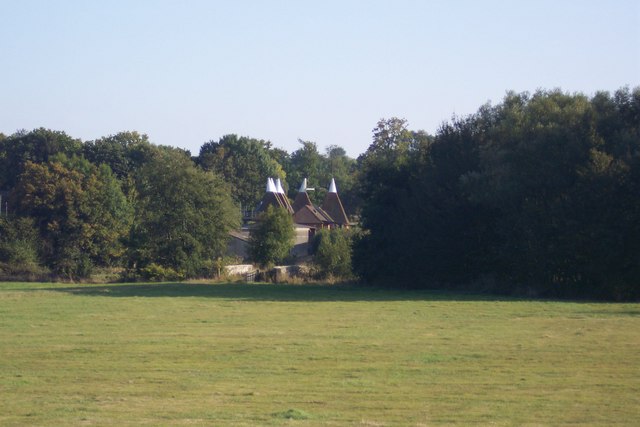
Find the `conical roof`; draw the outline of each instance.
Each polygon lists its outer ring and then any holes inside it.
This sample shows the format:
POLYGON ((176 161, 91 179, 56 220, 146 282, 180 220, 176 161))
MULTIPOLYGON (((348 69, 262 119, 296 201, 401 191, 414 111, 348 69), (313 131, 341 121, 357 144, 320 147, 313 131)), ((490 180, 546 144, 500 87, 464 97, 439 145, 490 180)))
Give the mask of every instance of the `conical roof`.
POLYGON ((326 213, 310 204, 307 204, 301 208, 293 214, 293 219, 296 224, 318 227, 324 227, 325 225, 329 225, 334 222, 326 213))
MULTIPOLYGON (((289 213, 293 214, 293 210, 288 199, 285 194, 279 192, 277 182, 270 177, 267 180, 266 191, 261 201, 256 210, 257 212, 261 212, 266 210, 269 205, 276 207, 281 207, 286 209, 289 213)), ((280 186, 281 189, 281 183, 280 186)))
POLYGON ((256 212, 260 213, 266 210, 268 206, 281 207, 286 209, 286 206, 278 193, 272 192, 266 192, 263 197, 257 208, 256 207, 256 212))
POLYGON ((307 188, 307 178, 304 178, 302 183, 298 191, 301 192, 305 192, 306 194, 307 188))
POLYGON ((271 192, 273 193, 277 192, 277 189, 275 184, 272 178, 270 176, 267 180, 266 191, 267 193, 271 192))
POLYGON ((287 209, 289 213, 293 214, 295 212, 294 211, 288 198, 286 195, 281 182, 280 178, 277 178, 275 181, 276 192, 278 197, 282 200, 283 204, 283 206, 287 209))
POLYGON ((331 181, 328 191, 330 193, 337 193, 337 189, 334 178, 332 178, 331 181))
POLYGON ((335 223, 342 226, 349 225, 349 221, 340 199, 337 190, 334 179, 332 178, 331 184, 323 202, 321 208, 324 211, 332 218, 335 223))
POLYGON ((294 212, 298 212, 301 208, 307 205, 312 205, 312 203, 306 191, 302 191, 297 194, 293 204, 292 207, 294 212))

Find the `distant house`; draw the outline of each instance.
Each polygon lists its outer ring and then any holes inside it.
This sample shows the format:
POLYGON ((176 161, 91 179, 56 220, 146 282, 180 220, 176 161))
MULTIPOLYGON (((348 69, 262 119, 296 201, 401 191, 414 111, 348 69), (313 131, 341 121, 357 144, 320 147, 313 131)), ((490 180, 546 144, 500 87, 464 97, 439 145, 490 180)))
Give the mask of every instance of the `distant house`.
POLYGON ((349 228, 350 223, 338 194, 335 180, 332 178, 329 189, 321 206, 321 209, 329 215, 332 219, 335 226, 342 228, 349 228))
POLYGON ((266 191, 261 201, 256 209, 256 214, 266 210, 268 206, 280 207, 286 209, 291 214, 295 213, 283 189, 279 178, 276 179, 268 178, 266 187, 266 191))
POLYGON ((348 228, 350 224, 347 216, 337 191, 337 187, 334 179, 332 178, 328 191, 321 206, 317 206, 312 203, 307 192, 307 182, 306 178, 301 185, 293 204, 292 205, 283 190, 279 179, 268 178, 267 182, 266 191, 261 201, 256 210, 256 214, 262 212, 269 206, 284 208, 293 216, 293 223, 315 229, 348 228))
MULTIPOLYGON (((312 203, 307 192, 307 178, 304 179, 299 189, 293 204, 291 204, 283 189, 279 179, 268 178, 265 193, 254 214, 258 214, 264 211, 270 206, 286 209, 292 215, 295 231, 295 245, 291 253, 297 256, 307 255, 308 249, 308 244, 317 231, 321 229, 349 228, 350 224, 337 191, 335 180, 332 178, 328 191, 321 206, 317 206, 312 203)), ((246 258, 248 251, 248 243, 249 229, 244 227, 242 231, 231 233, 232 241, 229 248, 232 254, 246 258)), ((245 219, 255 219, 254 215, 250 218, 245 216, 245 219)))
POLYGON ((293 205, 294 212, 293 217, 294 223, 309 226, 314 232, 319 229, 344 228, 349 228, 349 221, 345 212, 337 191, 335 180, 332 178, 328 193, 320 207, 313 205, 307 193, 307 183, 305 178, 300 188, 293 205))

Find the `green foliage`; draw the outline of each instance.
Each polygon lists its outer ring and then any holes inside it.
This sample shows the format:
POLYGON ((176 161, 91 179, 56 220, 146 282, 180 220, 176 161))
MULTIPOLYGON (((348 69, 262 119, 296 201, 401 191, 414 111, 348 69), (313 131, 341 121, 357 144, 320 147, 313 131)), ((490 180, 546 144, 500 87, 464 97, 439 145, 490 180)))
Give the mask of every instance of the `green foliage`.
POLYGON ((17 177, 22 173, 27 162, 38 163, 47 162, 52 155, 63 154, 69 157, 80 154, 82 145, 81 141, 70 137, 63 132, 49 130, 42 127, 29 132, 22 131, 0 140, 0 189, 10 190, 16 183, 17 177))
POLYGON ((303 146, 291 154, 291 167, 289 179, 289 185, 293 194, 298 189, 304 178, 308 178, 309 185, 315 187, 315 191, 308 194, 314 203, 321 203, 323 198, 326 193, 326 186, 328 182, 325 183, 325 165, 323 156, 319 153, 316 142, 297 140, 303 146))
POLYGON ((135 191, 135 176, 138 170, 152 158, 154 152, 158 150, 159 148, 151 144, 148 139, 147 135, 134 132, 121 132, 117 134, 87 142, 83 146, 83 151, 85 158, 96 165, 108 165, 121 184, 124 193, 128 196, 129 200, 133 202, 136 196, 135 191))
POLYGON ((233 135, 226 135, 217 142, 209 141, 201 147, 197 162, 204 170, 211 171, 222 177, 230 186, 230 190, 236 202, 241 204, 243 208, 255 208, 263 196, 265 187, 266 177, 279 177, 284 179, 285 175, 282 168, 269 152, 270 143, 261 140, 233 135))
POLYGON ((26 218, 16 217, 8 218, 0 215, 0 262, 16 266, 36 266, 39 262, 37 250, 38 246, 38 233, 32 218, 26 218))
POLYGON ((140 276, 144 279, 150 281, 177 281, 185 279, 185 275, 177 271, 170 267, 166 267, 155 263, 151 263, 145 267, 140 269, 140 276))
POLYGON ((132 215, 132 211, 117 182, 107 166, 99 168, 82 158, 75 157, 69 158, 61 154, 53 157, 51 161, 39 164, 27 162, 12 194, 12 199, 19 215, 32 218, 38 228, 40 237, 39 251, 45 264, 58 273, 71 277, 85 277, 90 274, 93 264, 110 265, 118 260, 123 252, 121 238, 128 233, 132 215))
POLYGON ((340 229, 324 229, 317 232, 314 237, 312 243, 312 251, 314 255, 314 262, 318 268, 319 275, 324 278, 329 277, 349 278, 352 274, 351 256, 352 242, 351 234, 348 230, 340 229))
POLYGON ((302 147, 295 151, 288 157, 280 155, 281 161, 287 176, 290 197, 295 198, 298 189, 304 178, 308 179, 309 186, 316 189, 308 193, 311 200, 317 204, 321 204, 326 194, 331 178, 335 179, 339 188, 341 199, 348 213, 358 212, 360 200, 355 189, 356 161, 348 156, 343 148, 336 145, 331 145, 326 148, 326 156, 320 153, 315 142, 299 140, 302 147))
POLYGON ((229 187, 218 176, 195 167, 191 160, 182 151, 163 149, 157 151, 151 160, 137 172, 137 192, 139 196, 136 206, 135 221, 128 244, 129 248, 130 266, 135 269, 142 269, 153 263, 172 269, 188 278, 202 275, 208 261, 224 255, 229 231, 239 226, 239 212, 230 195, 229 187))
POLYGON ((358 181, 359 191, 363 204, 361 220, 365 232, 354 241, 353 263, 357 275, 366 280, 376 280, 395 279, 404 274, 412 275, 418 259, 426 255, 423 245, 424 241, 420 234, 425 223, 430 224, 431 218, 424 218, 425 212, 420 205, 426 198, 417 198, 416 192, 420 187, 429 190, 431 186, 417 186, 411 175, 428 170, 427 153, 430 148, 431 137, 423 133, 409 131, 404 120, 393 118, 388 120, 381 120, 374 130, 373 142, 368 149, 358 160, 360 167, 358 181))
POLYGON ((343 148, 336 145, 331 145, 326 148, 326 160, 325 175, 322 181, 326 186, 333 177, 337 184, 341 200, 348 215, 355 215, 359 212, 361 201, 357 193, 356 185, 357 167, 356 161, 348 156, 343 148))
POLYGON ((361 160, 363 209, 362 220, 366 233, 355 243, 354 264, 361 277, 371 280, 393 279, 398 282, 437 286, 483 283, 494 283, 493 290, 552 295, 624 299, 640 297, 637 278, 640 274, 640 203, 637 195, 640 188, 640 92, 640 87, 633 92, 623 88, 613 96, 601 92, 591 99, 581 95, 570 95, 557 91, 539 91, 532 95, 509 93, 501 105, 481 107, 475 115, 444 124, 433 140, 405 130, 400 121, 384 122, 374 131, 374 141, 361 160))
POLYGON ((255 262, 264 267, 270 267, 285 259, 289 254, 294 244, 294 236, 293 221, 291 216, 284 208, 276 208, 269 206, 266 211, 262 212, 258 218, 257 222, 251 230, 250 234, 249 249, 250 256, 255 262))

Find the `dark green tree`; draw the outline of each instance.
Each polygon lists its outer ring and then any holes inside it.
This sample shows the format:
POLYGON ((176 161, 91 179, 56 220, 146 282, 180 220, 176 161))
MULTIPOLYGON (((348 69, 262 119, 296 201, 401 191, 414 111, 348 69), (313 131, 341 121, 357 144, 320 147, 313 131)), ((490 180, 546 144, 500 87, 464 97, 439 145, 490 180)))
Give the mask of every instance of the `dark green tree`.
POLYGON ((229 231, 239 226, 239 212, 230 195, 230 189, 219 176, 196 167, 185 153, 175 150, 165 148, 156 150, 152 159, 137 172, 137 188, 138 198, 134 224, 129 242, 130 266, 139 271, 153 264, 172 269, 186 277, 193 277, 208 274, 208 268, 214 260, 224 255, 229 231))
POLYGON ((365 231, 354 243, 354 267, 359 276, 367 280, 384 280, 404 274, 412 274, 413 257, 420 251, 415 246, 425 243, 418 237, 424 224, 419 221, 411 222, 423 214, 422 206, 416 202, 417 192, 420 188, 410 182, 411 177, 418 170, 424 170, 424 160, 427 156, 429 138, 426 134, 408 131, 405 120, 394 118, 387 120, 381 120, 373 132, 373 141, 369 148, 358 160, 359 165, 358 188, 360 196, 363 201, 361 224, 365 231))
POLYGON ((123 252, 121 240, 128 232, 131 218, 131 209, 117 181, 107 166, 99 168, 82 158, 76 157, 69 158, 60 153, 47 162, 38 164, 27 161, 12 194, 12 199, 18 215, 33 218, 40 234, 40 244, 39 251, 45 264, 58 273, 73 277, 83 277, 89 275, 93 265, 110 265, 118 261, 123 252))
POLYGON ((25 162, 40 163, 47 162, 52 155, 63 154, 69 157, 81 154, 82 144, 80 140, 72 138, 63 132, 49 130, 42 127, 29 132, 20 131, 0 141, 0 189, 11 190, 16 183, 18 177, 24 170, 25 162))
POLYGON ((337 184, 340 197, 345 209, 350 216, 359 213, 361 202, 356 191, 356 179, 357 165, 356 160, 348 156, 344 148, 336 145, 331 145, 326 148, 326 155, 324 159, 325 164, 324 171, 323 185, 327 185, 333 177, 337 184))
MULTIPOLYGON (((290 174, 291 170, 291 156, 286 150, 278 148, 272 148, 268 150, 270 157, 277 162, 281 167, 284 172, 284 174, 287 178, 290 174)), ((291 185, 288 186, 291 187, 291 185)))
POLYGON ((13 271, 17 269, 30 271, 39 264, 38 250, 39 244, 39 238, 37 229, 32 218, 15 216, 9 217, 0 215, 0 271, 4 265, 4 268, 13 271))
POLYGON ((352 276, 351 252, 352 250, 350 231, 343 229, 323 229, 316 233, 312 243, 314 255, 314 262, 318 269, 320 276, 324 278, 330 277, 341 278, 348 278, 352 276))
POLYGON ((363 234, 354 246, 354 266, 364 279, 421 286, 468 286, 505 292, 526 292, 538 295, 627 299, 640 297, 640 288, 632 277, 640 273, 640 203, 637 196, 640 185, 638 170, 640 154, 640 89, 621 89, 613 95, 599 93, 591 99, 581 94, 567 94, 558 90, 519 94, 509 93, 501 104, 481 107, 476 114, 443 124, 434 139, 406 130, 400 121, 383 121, 374 131, 374 143, 360 159, 363 234))
POLYGON ((309 196, 314 203, 321 203, 326 193, 326 186, 329 182, 325 182, 326 178, 325 169, 326 164, 325 160, 319 151, 315 142, 299 140, 302 147, 295 151, 291 155, 291 168, 288 180, 291 197, 295 197, 297 191, 304 178, 307 178, 309 185, 314 187, 315 191, 309 193, 309 196))
POLYGON ((84 157, 96 165, 107 164, 116 176, 121 180, 125 180, 132 175, 139 168, 151 159, 152 154, 156 148, 150 143, 147 135, 134 132, 123 132, 113 135, 86 142, 83 146, 84 157))
POLYGON ((262 267, 270 267, 284 260, 289 254, 294 244, 294 236, 293 221, 291 216, 285 209, 269 206, 266 211, 262 212, 258 218, 257 222, 251 230, 250 234, 249 251, 251 258, 262 267))
POLYGON ((201 147, 197 162, 204 170, 211 171, 223 177, 226 182, 230 184, 230 191, 237 203, 241 204, 243 208, 255 208, 263 196, 267 177, 275 177, 286 178, 283 169, 272 156, 269 151, 271 143, 261 140, 233 135, 226 135, 216 142, 212 141, 207 142, 201 147))

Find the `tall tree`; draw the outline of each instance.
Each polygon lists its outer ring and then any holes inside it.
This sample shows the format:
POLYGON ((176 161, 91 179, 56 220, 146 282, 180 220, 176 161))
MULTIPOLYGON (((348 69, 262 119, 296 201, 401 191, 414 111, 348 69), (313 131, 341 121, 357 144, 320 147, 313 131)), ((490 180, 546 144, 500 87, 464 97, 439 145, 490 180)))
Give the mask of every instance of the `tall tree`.
POLYGON ((131 216, 131 209, 116 180, 107 166, 98 168, 82 158, 76 157, 68 158, 61 153, 48 162, 38 164, 28 161, 24 164, 24 172, 20 175, 12 196, 18 215, 33 218, 40 233, 40 252, 45 264, 59 273, 74 277, 81 277, 89 274, 93 265, 107 265, 116 261, 122 254, 121 238, 128 232, 131 216))
POLYGON ((97 165, 102 164, 107 164, 118 178, 123 180, 132 175, 135 170, 139 168, 149 160, 155 148, 150 143, 147 135, 134 132, 123 132, 113 135, 86 142, 83 147, 83 151, 84 155, 88 160, 97 165))
MULTIPOLYGON (((430 137, 424 133, 408 131, 405 120, 394 118, 379 121, 373 132, 373 140, 367 151, 358 158, 359 168, 358 189, 363 202, 361 224, 366 231, 355 241, 354 267, 363 279, 384 279, 412 274, 416 254, 421 250, 415 246, 425 243, 420 236, 423 224, 415 219, 421 216, 423 207, 417 202, 421 199, 416 192, 420 187, 412 185, 411 179, 416 170, 424 170, 426 154, 430 147, 427 142, 430 137), (388 263, 391 258, 400 264, 388 263)), ((416 265, 424 265, 423 261, 416 265)))
POLYGON ((62 132, 39 128, 29 132, 20 131, 0 141, 0 189, 9 190, 15 185, 18 177, 23 171, 26 162, 41 163, 48 161, 50 157, 60 153, 69 157, 80 154, 82 147, 81 141, 73 138, 62 132))
POLYGON ((225 135, 218 141, 209 141, 201 147, 197 162, 204 170, 211 171, 223 177, 230 185, 231 193, 236 201, 241 204, 243 208, 253 208, 258 204, 264 193, 264 187, 267 177, 275 177, 286 178, 283 169, 269 153, 270 143, 261 140, 233 135, 225 135))
POLYGON ((323 179, 323 183, 330 183, 332 178, 334 178, 339 188, 340 197, 346 211, 351 215, 356 214, 360 208, 360 200, 355 189, 357 165, 356 161, 348 156, 344 148, 336 145, 331 145, 326 148, 325 165, 324 169, 325 175, 323 179))
POLYGON ((3 264, 11 270, 17 269, 22 270, 29 270, 38 265, 39 261, 38 253, 39 241, 38 231, 34 224, 33 219, 28 217, 9 217, 0 215, 0 271, 3 264))
POLYGON ((172 268, 188 277, 192 277, 204 274, 207 264, 224 255, 229 230, 239 226, 239 211, 231 198, 229 188, 218 175, 195 167, 190 158, 182 152, 169 149, 160 149, 154 154, 153 158, 140 169, 137 175, 137 190, 139 197, 136 207, 136 216, 129 244, 131 266, 138 269, 145 267, 153 263, 172 268))
POLYGON ((360 159, 363 201, 362 222, 365 231, 355 247, 354 264, 363 278, 424 286, 470 285, 480 284, 504 291, 526 290, 542 295, 620 298, 640 297, 640 287, 632 277, 640 273, 640 205, 638 201, 640 152, 640 89, 623 89, 613 95, 599 93, 592 99, 580 94, 566 94, 558 90, 519 94, 509 93, 500 105, 481 107, 476 114, 442 125, 434 140, 409 132, 397 121, 381 123, 374 131, 374 143, 360 159))
POLYGON ((321 277, 336 277, 347 278, 352 275, 351 253, 352 249, 351 235, 349 230, 341 229, 324 229, 316 233, 313 240, 314 258, 314 262, 318 268, 321 277))
POLYGON ((295 196, 295 191, 298 189, 304 178, 308 179, 309 184, 315 188, 315 192, 309 193, 310 198, 316 203, 320 203, 322 200, 326 191, 325 185, 329 184, 324 182, 326 175, 324 172, 325 168, 324 158, 319 151, 315 142, 300 140, 298 142, 303 146, 291 154, 291 171, 288 180, 291 196, 295 196))
POLYGON ((270 267, 285 259, 289 254, 294 244, 294 236, 293 221, 291 216, 284 208, 276 208, 269 206, 266 210, 261 213, 255 226, 251 230, 249 248, 250 255, 253 260, 264 267, 270 267))

